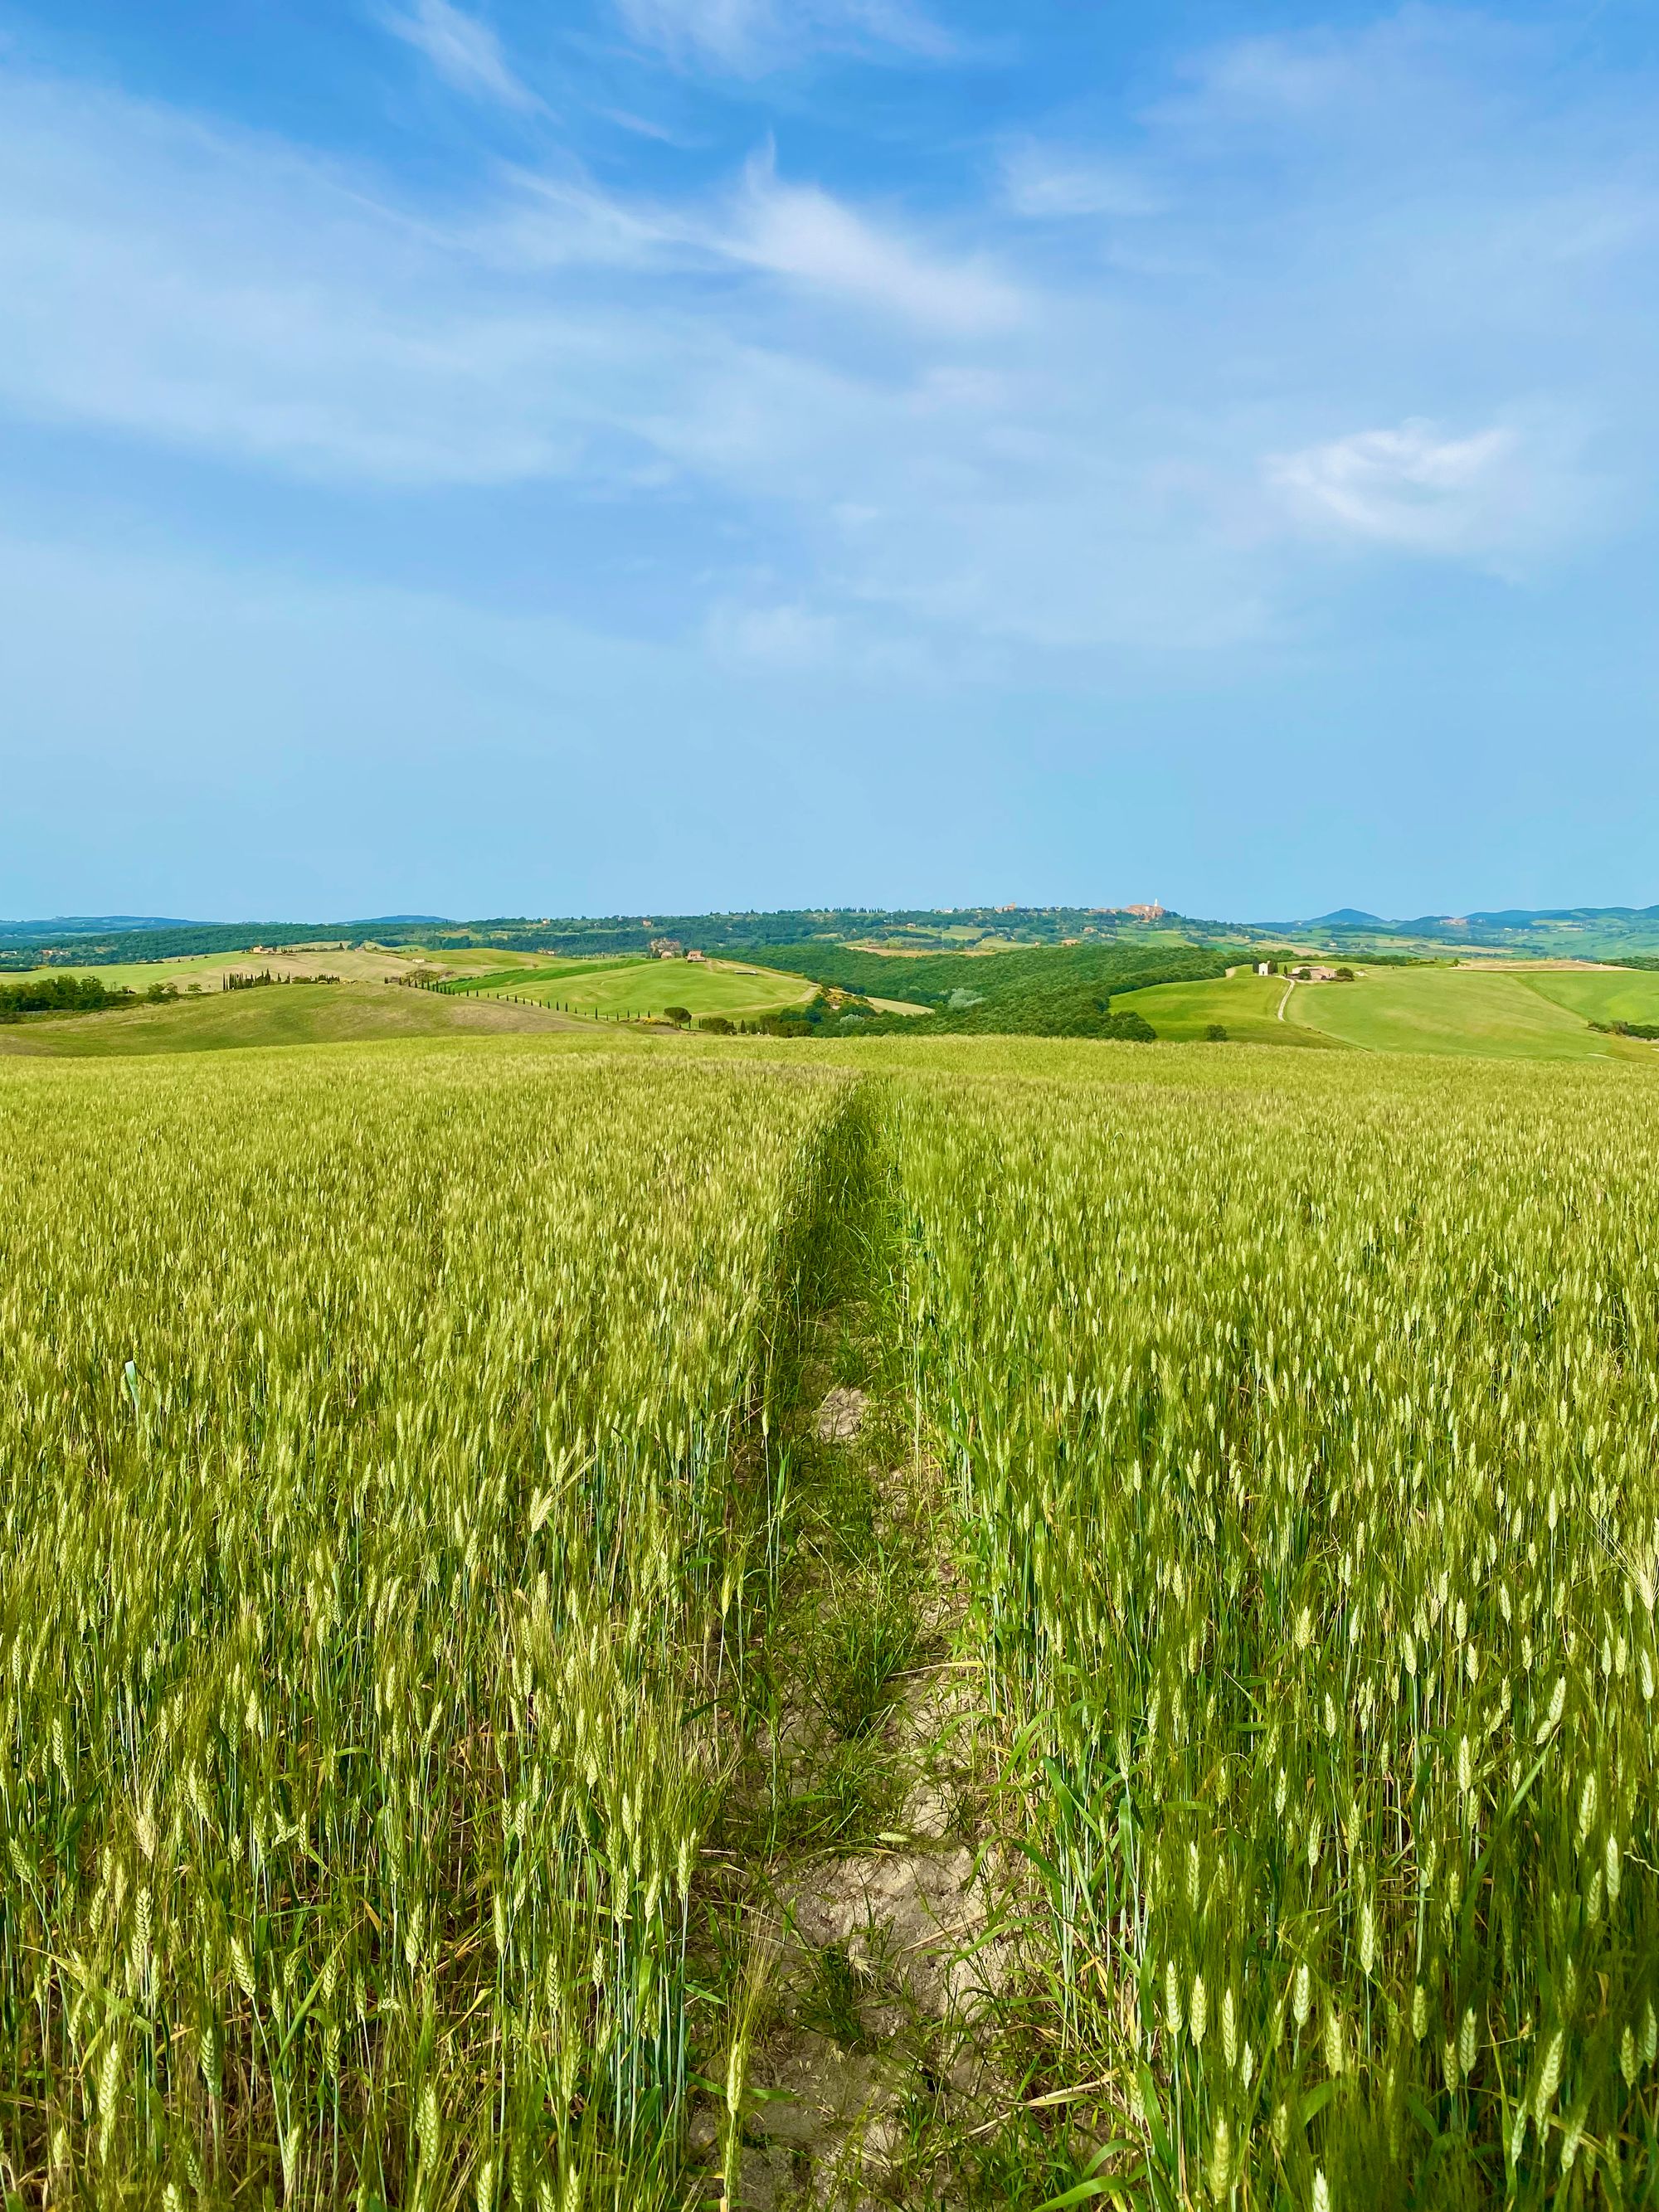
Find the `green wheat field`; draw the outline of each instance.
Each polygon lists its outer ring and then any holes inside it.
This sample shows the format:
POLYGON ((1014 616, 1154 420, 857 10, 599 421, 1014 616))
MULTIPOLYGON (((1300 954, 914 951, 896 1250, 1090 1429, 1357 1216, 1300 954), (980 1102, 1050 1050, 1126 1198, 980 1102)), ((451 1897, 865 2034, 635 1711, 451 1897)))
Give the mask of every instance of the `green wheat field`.
MULTIPOLYGON (((773 2204, 1361 2208, 1650 2203, 1659 2158, 1659 1855, 1654 1607, 1659 1567, 1659 1089, 1646 1060, 1415 1059, 1334 1048, 898 1039, 842 1046, 495 1034, 130 1059, 0 1060, 0 2174, 8 2206, 475 2208, 475 2212, 773 2204), (878 1900, 936 1899, 947 1867, 958 1910, 912 1942, 878 1900), (864 1404, 850 1440, 818 1411, 837 1387, 864 1404), (826 1917, 854 1882, 863 1920, 826 1917)), ((1387 1039, 1393 1001, 1327 994, 1321 1018, 1387 1039)), ((1227 1006, 1277 1029, 1279 983, 1250 976, 1227 1006)))

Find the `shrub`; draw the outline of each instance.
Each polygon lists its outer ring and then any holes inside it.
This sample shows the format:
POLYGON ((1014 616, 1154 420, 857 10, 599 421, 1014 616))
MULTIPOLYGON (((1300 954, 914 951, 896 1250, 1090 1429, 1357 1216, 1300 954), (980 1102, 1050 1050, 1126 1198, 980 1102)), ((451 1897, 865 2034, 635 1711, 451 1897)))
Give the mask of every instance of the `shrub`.
POLYGON ((1206 1040, 1211 1042, 1225 1042, 1228 1038, 1228 1032, 1224 1024, 1216 1022, 1207 1025, 1204 1033, 1206 1040))
POLYGON ((704 1016, 698 1020, 696 1026, 699 1030, 708 1033, 728 1036, 735 1034, 735 1025, 730 1018, 717 1013, 704 1016))

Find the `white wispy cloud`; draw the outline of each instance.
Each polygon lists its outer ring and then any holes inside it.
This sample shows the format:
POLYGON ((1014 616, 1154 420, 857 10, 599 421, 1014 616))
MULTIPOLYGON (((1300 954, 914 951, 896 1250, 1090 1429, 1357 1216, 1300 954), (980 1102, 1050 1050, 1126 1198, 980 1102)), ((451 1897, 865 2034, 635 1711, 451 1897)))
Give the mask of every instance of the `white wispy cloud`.
POLYGON ((867 311, 894 322, 945 333, 982 334, 1008 328, 1019 320, 1024 307, 1020 289, 983 252, 963 255, 893 219, 860 209, 818 186, 783 179, 770 148, 752 157, 732 185, 673 204, 602 191, 587 180, 520 175, 520 198, 497 210, 478 239, 501 260, 548 269, 582 262, 657 275, 750 270, 780 280, 791 296, 867 311))
POLYGON ((1577 534, 1600 504, 1597 488, 1583 471, 1572 425, 1545 417, 1528 422, 1498 422, 1458 435, 1425 418, 1410 418, 1396 426, 1363 430, 1267 459, 1265 479, 1298 520, 1372 545, 1425 556, 1478 561, 1504 573, 1518 573, 1539 556, 1577 534))
POLYGON ((779 179, 770 157, 751 161, 720 245, 733 258, 774 272, 809 289, 864 301, 892 314, 948 331, 970 332, 1003 328, 1018 319, 1020 304, 1014 287, 981 264, 957 262, 915 244, 892 228, 880 228, 820 188, 786 184, 779 179))
POLYGON ((981 202, 859 198, 767 155, 734 172, 699 159, 678 195, 606 188, 572 162, 552 175, 501 169, 450 202, 403 195, 382 177, 107 92, 0 75, 0 407, 15 417, 179 449, 238 469, 360 488, 542 484, 548 520, 566 523, 576 496, 628 510, 650 547, 672 509, 698 550, 677 604, 724 653, 781 662, 928 639, 957 665, 987 652, 1224 651, 1273 634, 1312 570, 1363 581, 1367 565, 1331 557, 1346 543, 1394 561, 1458 560, 1500 575, 1533 570, 1608 522, 1601 444, 1632 484, 1656 471, 1649 392, 1659 348, 1654 155, 1620 113, 1553 100, 1549 133, 1517 131, 1501 67, 1476 37, 1451 58, 1405 27, 1393 46, 1321 46, 1313 75, 1269 45, 1192 70, 1178 101, 1097 142, 1074 126, 1003 147, 1000 179, 981 202), (1100 227, 1133 215, 1134 269, 1102 252, 1100 227), (774 568, 759 579, 750 540, 764 540, 774 568))
POLYGON ((621 20, 634 39, 679 63, 698 64, 749 76, 790 65, 817 48, 879 56, 942 58, 953 51, 953 41, 944 27, 906 0, 617 0, 621 20))
POLYGON ((1510 503, 1517 443, 1512 429, 1495 425, 1462 437, 1448 437, 1420 417, 1391 428, 1367 430, 1268 459, 1267 478, 1304 514, 1378 542, 1436 552, 1457 552, 1486 540, 1510 503))
POLYGON ((0 283, 12 303, 8 345, 0 351, 0 402, 34 419, 85 424, 264 467, 329 477, 409 483, 506 480, 558 467, 579 434, 579 381, 567 372, 563 407, 529 404, 529 380, 557 385, 568 349, 556 319, 481 286, 461 297, 442 243, 345 176, 257 141, 222 135, 115 96, 0 84, 0 283))
POLYGON ((986 270, 958 263, 812 189, 783 185, 769 162, 750 167, 735 185, 676 209, 628 202, 587 186, 515 186, 491 211, 443 226, 404 210, 369 179, 110 95, 0 80, 0 280, 13 302, 9 344, 0 354, 0 400, 40 418, 87 422, 308 475, 411 483, 481 483, 608 471, 637 483, 642 458, 681 448, 690 396, 779 351, 789 380, 787 301, 888 318, 909 329, 975 332, 1007 319, 1014 295, 986 270), (736 341, 730 327, 732 280, 747 285, 761 343, 736 341), (708 279, 724 270, 728 290, 711 296, 708 279))
POLYGON ((440 76, 454 88, 475 97, 495 100, 514 109, 528 110, 538 103, 510 67, 497 34, 486 22, 445 0, 412 0, 408 8, 387 7, 379 17, 386 29, 419 51, 440 76))
POLYGON ((1163 212, 1169 204, 1168 195, 1145 171, 1127 161, 1114 161, 1074 146, 1049 144, 1027 137, 1003 148, 1000 168, 1004 198, 1015 214, 1032 219, 1146 216, 1163 212))

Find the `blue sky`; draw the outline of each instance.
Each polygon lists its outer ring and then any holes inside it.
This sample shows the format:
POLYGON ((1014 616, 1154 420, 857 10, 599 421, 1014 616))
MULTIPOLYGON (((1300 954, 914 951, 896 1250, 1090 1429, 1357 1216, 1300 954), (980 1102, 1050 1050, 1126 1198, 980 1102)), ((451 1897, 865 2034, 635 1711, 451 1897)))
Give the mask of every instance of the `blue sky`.
POLYGON ((0 4, 0 911, 279 915, 1159 898, 1194 914, 1284 916, 1350 902, 1387 913, 1658 899, 1659 11, 1632 0, 1494 9, 890 0, 171 0, 0 4))

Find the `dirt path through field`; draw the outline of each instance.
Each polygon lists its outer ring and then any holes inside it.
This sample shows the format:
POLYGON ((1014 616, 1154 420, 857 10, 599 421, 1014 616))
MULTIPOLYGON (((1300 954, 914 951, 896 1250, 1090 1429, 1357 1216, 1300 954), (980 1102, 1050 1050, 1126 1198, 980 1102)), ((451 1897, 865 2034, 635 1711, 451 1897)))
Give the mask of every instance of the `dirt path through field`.
MULTIPOLYGON (((1014 1947, 1000 1929, 1001 1867, 985 1826, 990 1761, 975 1665, 963 1657, 967 1596, 950 1562, 948 1503, 919 1437, 900 1358, 896 1266, 878 1123, 860 1189, 839 1225, 850 1267, 835 1266, 805 1346, 797 1407, 785 1442, 790 1500, 780 1595, 763 1642, 769 1702, 734 1793, 731 1847, 748 1865, 750 1932, 773 1959, 769 2003, 751 2054, 741 2170, 719 2184, 749 2212, 806 2212, 807 2207, 933 2207, 963 2203, 963 2146, 995 2125, 1012 2094, 997 2075, 982 2021, 1012 1968, 1014 1947)), ((700 2130, 711 2155, 721 2140, 719 2112, 707 2110, 700 2130)))

